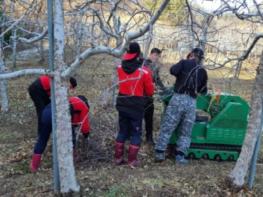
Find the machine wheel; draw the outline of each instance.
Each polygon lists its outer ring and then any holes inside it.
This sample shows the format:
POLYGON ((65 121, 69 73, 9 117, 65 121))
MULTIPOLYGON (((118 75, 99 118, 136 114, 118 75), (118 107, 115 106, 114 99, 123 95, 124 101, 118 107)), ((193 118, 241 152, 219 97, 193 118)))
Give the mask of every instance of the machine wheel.
POLYGON ((203 153, 202 158, 207 160, 208 158, 209 160, 209 156, 206 152, 206 154, 204 154, 203 153))
POLYGON ((191 159, 195 159, 195 154, 194 153, 191 153, 188 155, 189 159, 193 160, 191 159))
POLYGON ((214 159, 219 162, 220 161, 222 161, 221 156, 217 154, 218 155, 215 155, 214 159))
POLYGON ((228 157, 228 161, 234 161, 234 157, 235 156, 231 155, 228 157))

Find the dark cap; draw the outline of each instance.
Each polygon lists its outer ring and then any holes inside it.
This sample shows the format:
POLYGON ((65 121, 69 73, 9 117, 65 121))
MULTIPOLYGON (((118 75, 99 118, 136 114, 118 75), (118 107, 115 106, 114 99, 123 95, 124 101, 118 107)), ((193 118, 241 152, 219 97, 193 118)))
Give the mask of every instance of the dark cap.
POLYGON ((156 53, 156 54, 160 55, 162 52, 159 48, 152 48, 150 54, 156 53))
POLYGON ((194 48, 191 52, 192 53, 199 58, 202 59, 204 58, 204 53, 202 49, 198 48, 194 48))
POLYGON ((123 56, 122 59, 125 60, 132 60, 136 58, 140 55, 141 52, 139 44, 137 42, 133 42, 129 44, 129 47, 127 51, 123 56))

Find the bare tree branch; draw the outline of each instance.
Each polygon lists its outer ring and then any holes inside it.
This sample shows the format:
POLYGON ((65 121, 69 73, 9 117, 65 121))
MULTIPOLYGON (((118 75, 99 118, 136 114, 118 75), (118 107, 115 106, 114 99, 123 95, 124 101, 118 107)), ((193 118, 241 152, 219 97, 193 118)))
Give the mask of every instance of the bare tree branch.
POLYGON ((62 72, 62 76, 64 77, 68 76, 82 63, 83 63, 84 60, 93 55, 101 54, 105 53, 106 54, 112 55, 116 57, 120 57, 124 50, 117 49, 113 49, 109 47, 103 46, 97 46, 93 48, 90 48, 81 53, 74 61, 66 70, 62 72))
POLYGON ((9 31, 20 23, 24 18, 26 16, 33 10, 36 5, 35 2, 35 0, 34 0, 31 5, 29 9, 27 9, 25 13, 11 25, 4 31, 0 34, 0 37, 2 37, 9 31))
MULTIPOLYGON (((227 64, 234 61, 241 62, 247 59, 249 55, 253 49, 260 38, 263 38, 263 34, 258 34, 254 39, 248 48, 248 49, 245 50, 241 56, 234 58, 229 58, 225 61, 222 63, 218 63, 214 62, 214 63, 219 66, 217 66, 213 68, 210 68, 212 70, 224 67, 227 64)), ((211 59, 210 61, 212 61, 211 59)), ((209 68, 209 66, 207 67, 209 68)))
POLYGON ((99 20, 101 29, 107 34, 111 36, 116 38, 117 40, 119 37, 119 36, 115 34, 111 31, 109 30, 111 29, 109 29, 105 26, 102 18, 100 14, 97 10, 93 9, 92 9, 95 14, 99 20))
POLYGON ((197 33, 194 29, 194 21, 191 7, 188 1, 189 0, 186 0, 186 3, 188 10, 190 18, 190 21, 191 25, 190 25, 192 33, 195 33, 193 34, 197 37, 195 39, 199 41, 199 37, 197 33))
POLYGON ((260 5, 255 1, 257 0, 253 0, 253 2, 256 8, 258 13, 262 20, 263 20, 263 16, 262 11, 260 8, 260 5))
POLYGON ((120 57, 123 53, 130 41, 135 39, 141 36, 147 32, 150 28, 157 20, 169 2, 169 0, 164 0, 157 11, 156 11, 155 15, 153 15, 149 22, 142 27, 136 31, 132 32, 128 32, 124 35, 124 39, 121 46, 119 48, 115 48, 115 49, 105 46, 98 46, 91 48, 87 49, 83 52, 74 61, 67 69, 63 71, 62 76, 68 76, 86 59, 91 56, 96 54, 100 54, 104 53, 112 55, 116 57, 120 57))
POLYGON ((110 12, 110 15, 107 20, 107 23, 110 27, 110 21, 113 16, 114 18, 114 15, 119 3, 121 2, 121 0, 117 0, 117 2, 115 2, 111 1, 112 5, 112 8, 110 12))
POLYGON ((22 69, 24 70, 15 71, 8 73, 8 72, 0 74, 0 80, 6 79, 10 79, 19 77, 29 75, 38 75, 47 74, 52 76, 52 73, 48 71, 50 70, 44 69, 22 69))
POLYGON ((18 39, 19 41, 29 44, 36 42, 42 39, 47 35, 48 31, 47 29, 42 32, 42 33, 37 36, 33 37, 29 39, 24 38, 20 37, 18 39))
MULTIPOLYGON (((141 36, 149 30, 151 25, 153 25, 158 19, 163 11, 170 1, 171 0, 164 0, 163 2, 155 14, 148 23, 141 28, 137 31, 135 32, 131 32, 127 33, 126 40, 128 41, 133 40, 141 36)), ((125 47, 128 43, 124 43, 125 47)))
POLYGON ((255 7, 256 13, 255 11, 251 11, 245 0, 242 2, 236 2, 232 5, 230 5, 229 1, 225 0, 220 0, 222 1, 224 5, 221 8, 221 10, 217 10, 217 14, 220 13, 232 12, 235 16, 241 20, 246 20, 259 23, 263 23, 262 16, 259 5, 255 0, 253 2, 255 7))

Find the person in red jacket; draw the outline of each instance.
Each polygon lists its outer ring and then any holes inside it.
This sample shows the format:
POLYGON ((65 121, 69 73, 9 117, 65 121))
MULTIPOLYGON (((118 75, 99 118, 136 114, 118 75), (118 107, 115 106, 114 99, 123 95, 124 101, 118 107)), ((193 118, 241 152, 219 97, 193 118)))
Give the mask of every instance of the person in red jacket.
POLYGON ((122 62, 120 66, 118 66, 117 71, 119 87, 119 94, 118 94, 116 107, 118 111, 119 115, 119 131, 118 135, 116 139, 115 148, 115 164, 118 165, 125 163, 123 156, 124 154, 124 144, 127 139, 130 138, 130 143, 128 153, 128 165, 133 168, 138 165, 137 155, 140 147, 142 130, 142 122, 144 115, 145 99, 147 96, 151 97, 154 92, 154 86, 152 78, 151 73, 145 69, 142 68, 142 62, 140 58, 140 47, 138 43, 134 42, 130 43, 128 51, 124 54, 122 62))
MULTIPOLYGON (((89 111, 89 106, 87 100, 84 96, 79 96, 75 97, 70 97, 69 99, 70 107, 71 119, 72 127, 73 147, 74 149, 76 141, 75 143, 75 136, 74 127, 80 127, 80 129, 85 139, 86 138, 87 138, 89 134, 90 130, 89 115, 88 117, 89 111)), ((34 148, 34 153, 30 164, 30 168, 31 172, 36 172, 40 166, 42 154, 44 151, 46 147, 50 134, 52 131, 51 104, 48 104, 44 109, 41 116, 40 128, 38 138, 34 148)))
MULTIPOLYGON (((87 100, 85 96, 80 95, 76 97, 70 97, 69 99, 71 116, 71 120, 73 128, 78 127, 79 127, 84 137, 88 137, 90 129, 89 119, 88 117, 89 109, 89 105, 87 100)), ((75 135, 73 135, 73 142, 75 146, 75 135)))
MULTIPOLYGON (((51 87, 50 80, 49 76, 45 75, 42 75, 36 80, 28 87, 28 92, 35 106, 37 114, 38 120, 38 132, 40 127, 41 115, 43 110, 50 102, 50 95, 51 87)), ((70 78, 69 80, 70 84, 70 88, 73 89, 77 86, 77 82, 75 78, 71 77, 70 78)))

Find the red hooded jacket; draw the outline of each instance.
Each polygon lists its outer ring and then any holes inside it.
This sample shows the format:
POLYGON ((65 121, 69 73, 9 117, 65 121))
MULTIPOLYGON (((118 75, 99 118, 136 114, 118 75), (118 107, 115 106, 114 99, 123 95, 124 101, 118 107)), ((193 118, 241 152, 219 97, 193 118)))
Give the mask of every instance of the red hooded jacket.
POLYGON ((120 111, 131 114, 133 116, 141 116, 143 115, 146 99, 147 97, 151 97, 154 92, 154 86, 151 73, 145 69, 141 67, 141 63, 137 59, 130 61, 122 61, 122 65, 118 66, 117 69, 119 88, 119 94, 117 99, 117 103, 116 107, 118 111, 120 111))
POLYGON ((144 95, 148 96, 152 96, 154 92, 154 86, 151 73, 150 71, 144 68, 140 68, 136 69, 133 73, 130 74, 125 72, 125 70, 121 67, 123 66, 118 66, 117 70, 118 74, 119 82, 119 93, 124 95, 133 96, 144 96, 144 95))
POLYGON ((81 130, 81 132, 84 134, 88 134, 90 131, 89 114, 89 107, 78 97, 70 97, 69 100, 71 107, 72 121, 71 119, 72 125, 76 126, 80 126, 81 130))
POLYGON ((49 97, 50 95, 51 85, 50 84, 50 80, 49 76, 45 75, 43 75, 39 77, 39 82, 40 80, 41 85, 47 94, 49 97))

